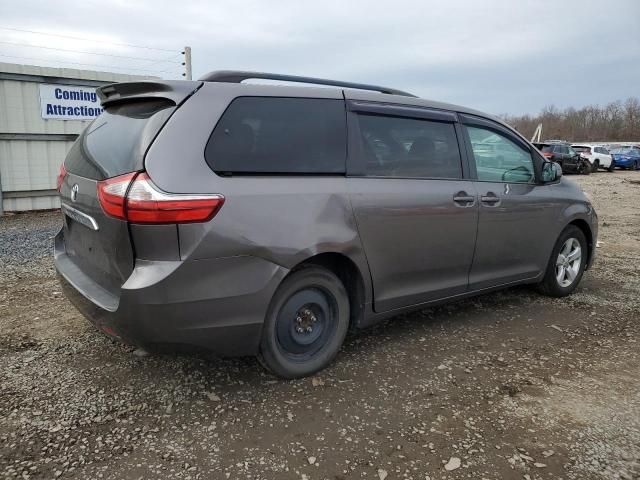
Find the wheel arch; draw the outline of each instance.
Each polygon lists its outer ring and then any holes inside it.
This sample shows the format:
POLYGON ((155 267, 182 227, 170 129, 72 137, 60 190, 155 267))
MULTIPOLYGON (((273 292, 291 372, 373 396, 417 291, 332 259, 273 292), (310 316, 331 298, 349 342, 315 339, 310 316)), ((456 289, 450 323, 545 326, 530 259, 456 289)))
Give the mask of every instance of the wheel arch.
POLYGON ((347 291, 350 307, 350 329, 356 328, 361 324, 364 317, 365 309, 366 288, 363 274, 358 266, 353 260, 343 253, 331 252, 325 252, 311 256, 300 262, 290 270, 290 274, 308 265, 314 265, 326 268, 334 273, 342 282, 347 291))
POLYGON ((594 242, 594 236, 590 226, 589 226, 588 222, 583 219, 578 218, 571 221, 568 225, 572 225, 580 229, 583 233, 587 241, 587 249, 588 247, 586 269, 590 268, 595 247, 594 242))

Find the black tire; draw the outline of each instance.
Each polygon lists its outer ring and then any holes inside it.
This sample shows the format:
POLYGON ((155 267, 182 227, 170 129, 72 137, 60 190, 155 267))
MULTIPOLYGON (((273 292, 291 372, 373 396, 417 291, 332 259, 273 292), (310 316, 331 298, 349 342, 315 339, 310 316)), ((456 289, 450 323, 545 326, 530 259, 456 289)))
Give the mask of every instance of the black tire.
POLYGON ((592 167, 589 161, 587 160, 583 160, 582 163, 581 171, 580 173, 584 175, 588 175, 591 173, 592 169, 592 167))
POLYGON ((576 226, 570 225, 561 233, 555 245, 548 263, 544 278, 541 283, 537 286, 540 293, 554 297, 563 297, 571 294, 577 287, 583 275, 586 265, 588 253, 588 245, 584 233, 576 226), (559 281, 557 277, 559 273, 556 269, 561 251, 565 245, 570 239, 575 239, 579 244, 581 251, 579 266, 577 273, 569 285, 562 285, 559 281))
POLYGON ((595 160, 592 166, 592 173, 593 173, 597 172, 600 166, 599 161, 600 160, 595 160))
POLYGON ((319 266, 309 265, 292 272, 280 285, 271 301, 265 320, 258 359, 265 367, 277 376, 289 379, 308 376, 328 366, 337 354, 343 342, 349 327, 350 309, 348 294, 339 278, 329 270, 319 266))
POLYGON ((608 172, 613 172, 615 169, 615 162, 612 160, 609 167, 608 168, 608 172))
POLYGON ((640 162, 636 160, 634 163, 634 167, 633 170, 639 170, 640 168, 640 162))

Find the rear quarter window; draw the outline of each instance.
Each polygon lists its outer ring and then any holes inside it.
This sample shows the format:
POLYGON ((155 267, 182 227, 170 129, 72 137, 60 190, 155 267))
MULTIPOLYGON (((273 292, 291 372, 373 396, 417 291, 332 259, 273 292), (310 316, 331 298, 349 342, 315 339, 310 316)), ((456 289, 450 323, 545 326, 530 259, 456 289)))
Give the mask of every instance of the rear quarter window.
POLYGON ((215 127, 205 149, 205 157, 209 167, 219 174, 344 174, 346 170, 346 112, 343 100, 275 97, 238 97, 230 104, 215 127))

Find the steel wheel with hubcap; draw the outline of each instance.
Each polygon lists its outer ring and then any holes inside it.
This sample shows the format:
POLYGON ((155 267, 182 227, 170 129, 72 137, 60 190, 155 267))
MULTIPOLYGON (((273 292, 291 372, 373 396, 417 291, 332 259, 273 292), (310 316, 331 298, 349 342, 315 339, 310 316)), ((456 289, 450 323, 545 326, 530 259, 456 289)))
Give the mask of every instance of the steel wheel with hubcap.
POLYGON ((320 266, 310 265, 295 270, 288 275, 275 293, 265 319, 259 357, 261 363, 275 374, 285 378, 297 378, 312 374, 328 365, 333 359, 339 350, 345 337, 349 324, 350 307, 347 293, 340 279, 332 272, 320 266))
POLYGON ((587 243, 585 235, 581 229, 574 225, 569 225, 560 235, 555 245, 542 282, 538 285, 538 289, 544 294, 557 297, 561 297, 571 294, 575 289, 579 283, 586 267, 588 250, 587 243))

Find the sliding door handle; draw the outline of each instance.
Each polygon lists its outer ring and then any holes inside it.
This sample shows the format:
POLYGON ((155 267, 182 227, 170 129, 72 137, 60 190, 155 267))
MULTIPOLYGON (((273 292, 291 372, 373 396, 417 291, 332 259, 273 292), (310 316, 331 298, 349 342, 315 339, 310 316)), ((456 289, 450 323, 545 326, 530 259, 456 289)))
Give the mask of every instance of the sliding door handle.
POLYGON ((454 203, 460 206, 471 206, 476 203, 475 202, 476 199, 475 196, 471 196, 466 193, 467 192, 462 191, 457 193, 456 193, 453 198, 454 203))
POLYGON ((493 192, 488 192, 487 195, 483 195, 480 199, 483 204, 491 205, 495 205, 501 202, 500 197, 499 197, 493 192))

